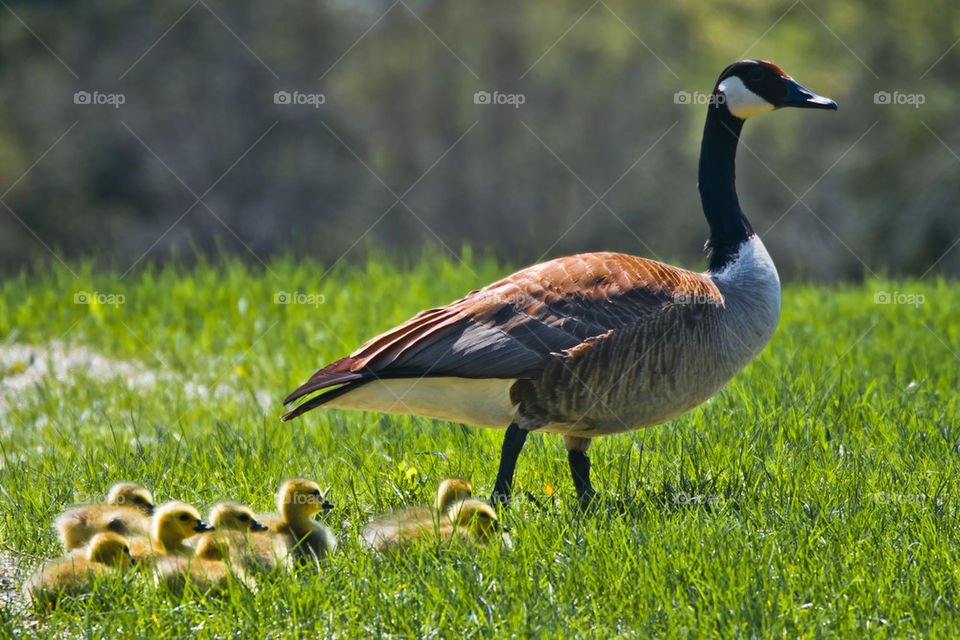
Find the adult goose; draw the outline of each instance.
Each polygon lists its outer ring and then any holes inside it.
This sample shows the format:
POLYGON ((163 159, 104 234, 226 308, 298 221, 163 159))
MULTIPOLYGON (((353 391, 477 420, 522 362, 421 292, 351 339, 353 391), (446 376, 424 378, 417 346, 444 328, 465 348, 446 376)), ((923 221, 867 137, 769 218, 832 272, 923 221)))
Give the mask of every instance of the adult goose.
POLYGON ((836 102, 810 92, 770 62, 743 59, 722 71, 709 103, 699 162, 699 193, 710 230, 708 271, 700 273, 629 255, 601 252, 563 257, 528 267, 446 306, 421 312, 405 323, 367 342, 352 354, 324 367, 284 400, 286 404, 321 391, 281 417, 286 421, 319 406, 419 415, 506 430, 492 502, 508 502, 516 461, 530 430, 563 435, 573 481, 582 505, 593 498, 587 450, 592 438, 652 426, 669 420, 706 401, 761 352, 775 331, 780 313, 780 283, 771 257, 741 211, 735 188, 735 153, 745 119, 783 107, 837 109, 836 102))

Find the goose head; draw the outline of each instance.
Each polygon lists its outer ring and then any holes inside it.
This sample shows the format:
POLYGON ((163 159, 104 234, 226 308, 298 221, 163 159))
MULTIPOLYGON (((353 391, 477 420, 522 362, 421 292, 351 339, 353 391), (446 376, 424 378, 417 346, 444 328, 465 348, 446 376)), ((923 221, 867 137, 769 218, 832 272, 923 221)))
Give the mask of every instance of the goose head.
POLYGON ((326 499, 317 483, 303 478, 295 478, 286 481, 282 484, 277 495, 277 509, 287 521, 308 519, 312 515, 324 510, 332 509, 334 505, 326 499))
POLYGON ((128 506, 139 510, 148 516, 152 515, 154 510, 154 502, 152 494, 146 489, 138 484, 130 482, 122 482, 113 485, 110 489, 107 495, 107 503, 116 506, 128 506))
POLYGON ((791 107, 836 110, 838 105, 833 100, 816 94, 799 84, 774 64, 764 60, 742 60, 727 67, 720 75, 714 93, 713 107, 726 110, 734 117, 743 120, 755 115, 784 107, 791 107))
POLYGON ((170 546, 175 546, 195 534, 213 530, 214 528, 203 521, 196 509, 189 505, 181 502, 169 502, 159 507, 153 517, 153 527, 152 531, 154 539, 165 547, 170 546))
POLYGON ((131 555, 129 546, 124 538, 114 533, 99 533, 92 538, 88 548, 88 560, 117 568, 124 568, 136 562, 131 555))
POLYGON ((439 484, 436 507, 438 513, 442 514, 447 512, 453 504, 459 501, 472 496, 472 488, 469 482, 461 478, 453 477, 446 478, 439 484))
POLYGON ((488 503, 471 498, 467 498, 458 502, 451 506, 448 514, 452 523, 456 526, 465 528, 482 540, 489 542, 508 529, 500 523, 494 510, 488 503))
POLYGON ((215 529, 256 532, 265 531, 268 527, 256 520, 254 513, 250 508, 235 502, 222 502, 212 508, 209 515, 209 520, 215 529))

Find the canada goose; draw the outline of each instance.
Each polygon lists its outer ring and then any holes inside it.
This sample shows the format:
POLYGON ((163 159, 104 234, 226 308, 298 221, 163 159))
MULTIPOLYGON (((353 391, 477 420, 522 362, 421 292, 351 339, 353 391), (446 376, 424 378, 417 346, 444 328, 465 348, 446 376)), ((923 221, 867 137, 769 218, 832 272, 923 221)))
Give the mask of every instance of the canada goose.
POLYGON ((375 549, 395 538, 400 530, 408 525, 426 522, 438 522, 445 517, 451 506, 464 499, 472 497, 472 488, 469 482, 460 478, 446 478, 439 484, 435 504, 431 507, 420 507, 401 509, 374 519, 365 527, 362 536, 367 545, 375 549))
POLYGON ((126 536, 146 536, 149 531, 149 517, 154 512, 153 497, 147 489, 135 483, 123 482, 113 485, 108 492, 105 504, 95 504, 68 510, 58 517, 55 524, 62 546, 66 552, 83 547, 98 532, 111 531, 126 536))
POLYGON ((127 541, 118 534, 106 532, 94 535, 86 548, 76 550, 64 556, 44 563, 25 583, 23 588, 24 594, 38 604, 53 604, 63 595, 78 595, 89 591, 95 580, 116 570, 122 570, 134 563, 127 541))
POLYGON ((335 507, 323 495, 318 484, 307 479, 295 478, 284 482, 277 493, 276 502, 278 514, 270 516, 260 516, 259 520, 270 528, 269 535, 277 536, 287 545, 287 549, 298 558, 322 557, 334 551, 336 547, 336 539, 331 530, 322 524, 311 519, 315 514, 335 507))
POLYGON ((671 419, 706 401, 762 350, 776 330, 780 311, 780 283, 772 260, 741 211, 735 189, 735 153, 745 118, 782 107, 837 109, 836 102, 810 92, 768 61, 742 60, 721 72, 709 103, 699 162, 699 193, 710 230, 708 270, 702 274, 630 255, 604 252, 573 255, 531 266, 443 307, 422 312, 409 321, 367 342, 351 355, 326 366, 286 398, 285 404, 323 390, 282 416, 285 421, 320 406, 420 415, 506 430, 492 502, 508 502, 516 461, 530 430, 563 435, 571 474, 582 505, 594 497, 586 451, 592 438, 652 426, 671 419))
POLYGON ((166 503, 157 508, 152 518, 149 538, 141 538, 129 539, 134 558, 147 564, 154 564, 159 556, 168 555, 190 556, 195 551, 183 541, 197 533, 212 532, 214 528, 202 520, 196 509, 186 503, 174 501, 166 503))
POLYGON ((509 548, 510 542, 493 509, 488 503, 470 498, 464 498, 453 503, 445 512, 433 513, 419 519, 409 519, 394 521, 389 524, 385 521, 371 523, 364 531, 364 540, 373 550, 384 553, 395 551, 402 551, 413 546, 426 543, 481 545, 488 545, 499 539, 504 543, 505 548, 509 548))
POLYGON ((155 584, 164 586, 174 592, 181 593, 188 582, 201 593, 219 593, 228 585, 234 582, 242 584, 251 590, 255 590, 255 584, 241 565, 233 563, 228 545, 209 537, 212 534, 204 534, 193 556, 177 555, 167 555, 158 559, 153 573, 155 584))

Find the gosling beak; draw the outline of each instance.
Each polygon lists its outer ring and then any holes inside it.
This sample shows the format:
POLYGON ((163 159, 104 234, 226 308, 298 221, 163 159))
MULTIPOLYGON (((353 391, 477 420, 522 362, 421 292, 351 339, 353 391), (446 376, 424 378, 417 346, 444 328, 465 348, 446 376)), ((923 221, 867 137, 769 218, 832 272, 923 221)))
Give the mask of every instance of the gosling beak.
POLYGON ((838 106, 834 100, 818 95, 807 89, 792 79, 784 79, 787 86, 787 94, 780 102, 780 107, 789 107, 823 109, 837 110, 838 106))
POLYGON ((216 528, 201 520, 199 520, 197 524, 193 529, 194 532, 200 533, 212 531, 216 528))
POLYGON ((495 520, 493 526, 494 530, 499 532, 506 533, 510 531, 510 528, 506 524, 502 524, 499 520, 495 520))
POLYGON ((334 508, 335 507, 334 503, 333 503, 326 499, 324 499, 321 505, 322 509, 326 511, 326 510, 330 510, 334 508))
POLYGON ((269 527, 258 521, 254 521, 251 526, 250 530, 253 532, 258 532, 265 531, 269 529, 269 527))
POLYGON ((146 508, 146 514, 147 516, 151 516, 154 514, 155 508, 153 505, 148 505, 146 508))

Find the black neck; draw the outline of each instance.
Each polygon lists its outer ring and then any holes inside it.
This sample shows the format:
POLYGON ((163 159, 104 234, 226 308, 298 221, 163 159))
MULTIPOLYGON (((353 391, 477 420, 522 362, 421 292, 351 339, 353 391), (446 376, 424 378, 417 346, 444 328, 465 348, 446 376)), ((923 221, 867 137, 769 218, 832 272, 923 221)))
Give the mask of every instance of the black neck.
POLYGON ((740 209, 735 187, 735 157, 740 134, 744 121, 731 115, 725 105, 720 101, 710 105, 704 130, 699 163, 699 180, 698 184, 703 210, 710 228, 710 237, 707 243, 709 251, 709 271, 716 271, 722 268, 734 258, 740 245, 755 233, 740 209))

